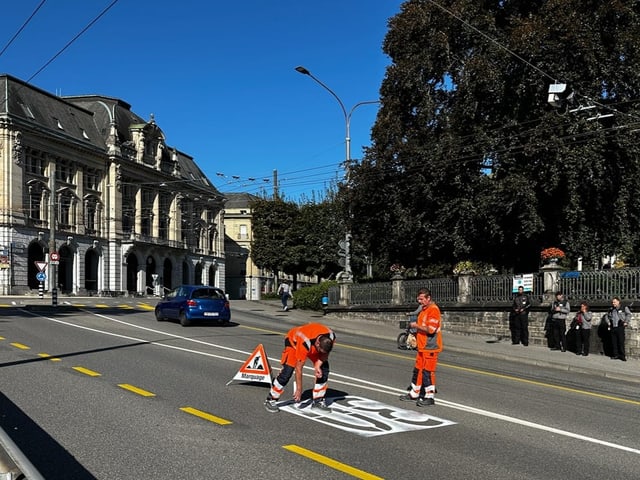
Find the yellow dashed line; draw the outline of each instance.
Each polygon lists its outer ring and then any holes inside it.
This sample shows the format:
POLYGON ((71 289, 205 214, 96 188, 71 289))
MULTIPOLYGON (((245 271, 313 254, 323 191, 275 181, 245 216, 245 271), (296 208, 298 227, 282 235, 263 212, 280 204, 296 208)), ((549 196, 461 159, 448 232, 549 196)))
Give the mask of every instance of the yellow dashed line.
POLYGON ((94 377, 101 376, 101 374, 99 373, 83 367, 75 366, 71 368, 81 373, 94 377))
POLYGON ((20 343, 13 342, 9 344, 19 349, 24 350, 29 350, 30 348, 30 347, 20 343))
POLYGON ((96 304, 95 307, 98 308, 108 308, 111 306, 104 304, 96 304))
POLYGON ((61 361, 61 359, 56 357, 52 357, 52 356, 46 353, 38 353, 38 356, 45 359, 49 359, 51 361, 57 362, 61 361))
POLYGON ((151 392, 138 388, 129 384, 118 384, 118 386, 124 389, 145 397, 155 397, 155 394, 151 392))
POLYGON ((215 423, 222 425, 226 425, 233 423, 230 421, 213 415, 191 407, 181 407, 180 410, 193 415, 215 423))
POLYGON ((155 306, 143 303, 139 304, 139 306, 142 309, 152 311, 150 310, 155 310, 155 306))
POLYGON ((283 448, 327 466, 356 478, 367 480, 382 480, 382 477, 377 476, 358 469, 332 459, 295 445, 285 445, 283 448))
POLYGON ((128 309, 132 309, 135 307, 125 304, 121 304, 117 306, 119 307, 117 308, 128 309))

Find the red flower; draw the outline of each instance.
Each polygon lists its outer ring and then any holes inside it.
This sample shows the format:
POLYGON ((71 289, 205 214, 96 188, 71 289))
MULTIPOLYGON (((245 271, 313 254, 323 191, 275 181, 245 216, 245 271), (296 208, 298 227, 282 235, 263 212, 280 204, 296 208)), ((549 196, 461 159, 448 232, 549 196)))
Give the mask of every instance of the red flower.
POLYGON ((550 247, 541 251, 541 252, 540 256, 542 260, 549 260, 553 258, 560 259, 565 257, 565 253, 560 249, 555 247, 550 247))

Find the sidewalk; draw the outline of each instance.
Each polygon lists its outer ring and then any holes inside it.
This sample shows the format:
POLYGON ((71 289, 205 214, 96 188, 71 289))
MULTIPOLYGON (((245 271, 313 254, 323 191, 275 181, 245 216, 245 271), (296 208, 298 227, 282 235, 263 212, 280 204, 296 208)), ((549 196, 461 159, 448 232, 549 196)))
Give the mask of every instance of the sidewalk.
MULTIPOLYGON (((601 355, 598 350, 591 352, 588 357, 578 356, 571 352, 550 351, 547 347, 531 345, 527 347, 520 345, 512 345, 510 338, 497 339, 492 337, 469 336, 447 333, 445 328, 443 335, 444 351, 462 352, 480 356, 486 356, 507 361, 605 377, 629 382, 640 383, 640 361, 633 359, 624 362, 601 355)), ((356 318, 349 319, 349 325, 345 329, 345 320, 331 315, 324 315, 320 312, 293 309, 283 313, 279 301, 251 301, 233 300, 231 310, 256 312, 262 310, 265 315, 272 315, 280 320, 284 319, 293 324, 302 324, 310 322, 321 322, 333 329, 338 335, 342 331, 389 340, 390 345, 395 345, 397 336, 401 332, 398 325, 356 318)))

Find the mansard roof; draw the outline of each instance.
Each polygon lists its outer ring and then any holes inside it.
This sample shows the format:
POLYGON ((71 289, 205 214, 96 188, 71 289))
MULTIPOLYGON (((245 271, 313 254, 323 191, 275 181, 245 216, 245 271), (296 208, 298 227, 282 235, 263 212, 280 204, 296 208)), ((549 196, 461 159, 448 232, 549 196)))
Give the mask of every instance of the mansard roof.
POLYGON ((134 150, 132 131, 143 130, 145 135, 161 140, 164 147, 162 157, 171 168, 163 169, 164 173, 172 173, 176 166, 174 175, 178 178, 191 182, 192 186, 217 190, 191 157, 175 148, 165 145, 165 136, 153 117, 147 121, 131 110, 131 105, 120 99, 103 95, 83 95, 59 97, 21 80, 6 74, 0 74, 0 117, 9 117, 17 124, 28 125, 32 130, 44 129, 47 135, 58 136, 64 141, 80 142, 88 146, 93 147, 106 154, 110 146, 111 127, 115 125, 117 132, 116 144, 134 150))
POLYGON ((223 195, 228 199, 225 204, 225 208, 230 209, 249 208, 252 201, 259 200, 259 197, 251 194, 242 192, 240 193, 224 193, 223 191, 223 195))
POLYGON ((47 135, 64 138, 71 142, 84 144, 88 147, 104 150, 106 145, 104 138, 94 121, 92 112, 52 94, 7 74, 0 74, 0 115, 9 117, 18 125, 27 125, 45 130, 47 135))

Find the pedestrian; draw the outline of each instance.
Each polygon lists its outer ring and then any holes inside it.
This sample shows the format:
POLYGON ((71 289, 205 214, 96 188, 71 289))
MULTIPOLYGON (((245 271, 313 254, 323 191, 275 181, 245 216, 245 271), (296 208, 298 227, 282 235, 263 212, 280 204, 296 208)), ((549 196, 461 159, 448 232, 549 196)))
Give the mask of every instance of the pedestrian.
POLYGON ((576 345, 576 355, 588 356, 590 348, 590 340, 592 325, 592 319, 593 315, 587 302, 583 300, 580 304, 579 310, 572 322, 572 327, 575 331, 576 345))
POLYGON ((442 350, 441 316, 439 308, 432 299, 430 289, 419 289, 417 299, 422 307, 418 315, 417 320, 410 323, 410 327, 416 329, 417 352, 409 392, 399 397, 400 401, 415 401, 417 406, 435 405, 435 373, 437 366, 438 355, 442 350))
POLYGON ((293 398, 296 403, 301 402, 302 392, 302 371, 307 358, 312 362, 315 375, 315 382, 312 394, 312 403, 311 407, 320 411, 331 412, 326 403, 325 398, 329 373, 329 365, 328 358, 336 339, 334 332, 330 328, 318 323, 310 323, 305 325, 293 327, 286 335, 281 360, 282 369, 278 375, 273 381, 264 406, 270 413, 278 412, 279 408, 277 402, 295 371, 295 389, 293 398))
POLYGON ((612 306, 607 314, 611 339, 611 344, 612 348, 611 353, 612 354, 611 359, 618 359, 626 362, 625 341, 625 329, 628 325, 631 319, 631 312, 629 307, 622 307, 620 298, 616 296, 612 300, 612 306))
POLYGON ((566 339, 566 319, 570 311, 570 305, 568 301, 561 291, 557 291, 555 295, 557 299, 552 303, 551 310, 551 319, 552 323, 551 328, 552 332, 553 344, 551 350, 559 350, 566 353, 567 344, 566 339))
POLYGON ((524 293, 524 286, 519 286, 512 305, 512 320, 510 323, 512 340, 512 344, 515 345, 522 343, 523 346, 528 346, 529 342, 528 315, 531 304, 529 296, 524 293))
POLYGON ((277 292, 281 299, 282 307, 283 311, 288 311, 289 307, 288 306, 288 300, 291 296, 291 289, 289 284, 287 280, 283 280, 279 287, 277 292))

